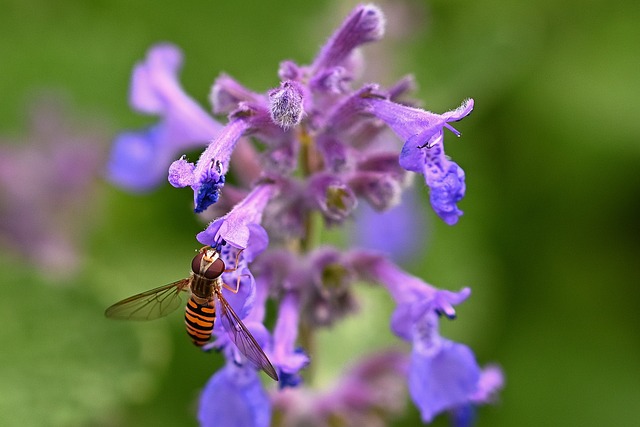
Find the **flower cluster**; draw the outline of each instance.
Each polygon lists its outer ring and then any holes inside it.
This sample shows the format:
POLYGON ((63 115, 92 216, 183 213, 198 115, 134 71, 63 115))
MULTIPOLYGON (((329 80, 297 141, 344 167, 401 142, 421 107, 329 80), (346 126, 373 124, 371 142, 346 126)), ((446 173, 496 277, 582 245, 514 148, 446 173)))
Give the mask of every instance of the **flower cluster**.
POLYGON ((265 93, 254 93, 227 75, 218 76, 211 89, 212 116, 181 90, 178 75, 182 59, 179 49, 169 44, 156 45, 134 70, 131 89, 131 105, 141 112, 160 115, 159 123, 142 132, 123 133, 116 141, 109 168, 112 181, 132 190, 146 190, 159 184, 168 167, 168 180, 173 187, 190 187, 193 191, 195 213, 221 212, 196 238, 200 243, 217 247, 226 242, 222 256, 229 264, 241 249, 239 269, 222 277, 227 282, 240 281, 241 292, 228 300, 266 353, 278 373, 280 391, 266 392, 254 367, 233 347, 220 324, 213 329, 217 338, 209 347, 222 349, 228 363, 208 381, 200 399, 199 418, 203 426, 267 426, 276 410, 281 425, 297 425, 314 418, 314 425, 325 426, 337 417, 349 425, 362 425, 362 421, 397 411, 396 398, 386 401, 380 394, 380 382, 405 383, 426 424, 443 411, 466 414, 476 405, 489 402, 502 385, 502 375, 498 367, 480 368, 470 348, 439 336, 439 319, 456 317, 454 307, 470 296, 468 287, 458 292, 440 290, 407 273, 374 247, 342 249, 316 245, 317 226, 340 226, 353 218, 359 202, 381 212, 396 207, 411 182, 411 172, 421 173, 428 187, 432 209, 446 223, 453 226, 462 214, 457 204, 465 194, 465 173, 444 151, 445 128, 458 137, 460 133, 450 124, 467 116, 475 106, 472 99, 464 100, 459 107, 439 115, 416 107, 403 100, 413 86, 409 76, 388 87, 357 83, 364 59, 355 53, 361 45, 381 39, 386 21, 381 10, 371 4, 357 6, 328 40, 310 65, 301 65, 289 60, 279 64, 280 84, 265 93), (393 332, 412 346, 410 357, 393 353, 373 356, 348 373, 330 396, 311 392, 306 388, 304 368, 314 361, 309 335, 357 311, 356 284, 365 280, 385 288, 398 306, 390 321, 393 332), (278 311, 272 334, 264 325, 267 299, 276 300, 278 311), (197 147, 206 147, 195 163, 182 153, 197 147), (236 177, 233 185, 224 179, 229 172, 236 177), (214 116, 227 115, 226 125, 221 124, 214 116))

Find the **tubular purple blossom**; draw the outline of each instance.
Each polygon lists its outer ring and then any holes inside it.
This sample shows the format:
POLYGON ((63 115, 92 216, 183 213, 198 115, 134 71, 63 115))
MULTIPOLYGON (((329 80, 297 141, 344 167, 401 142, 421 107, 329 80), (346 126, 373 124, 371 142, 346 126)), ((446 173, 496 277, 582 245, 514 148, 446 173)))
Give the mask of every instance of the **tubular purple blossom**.
POLYGON ((471 350, 466 346, 441 337, 438 331, 439 315, 443 314, 451 319, 455 318, 454 306, 464 301, 470 294, 470 288, 465 288, 459 292, 454 292, 439 290, 406 273, 389 261, 378 255, 355 250, 351 255, 352 261, 361 275, 377 280, 387 288, 397 304, 391 320, 391 328, 397 335, 413 344, 408 380, 411 397, 420 410, 424 423, 431 422, 434 416, 443 411, 451 410, 473 403, 487 403, 483 388, 491 390, 490 395, 501 386, 502 373, 497 369, 492 369, 482 383, 481 371, 471 350))
POLYGON ((259 253, 266 248, 268 241, 266 231, 261 227, 262 215, 267 204, 274 195, 277 187, 272 184, 262 184, 254 188, 244 200, 237 205, 226 215, 210 223, 206 230, 197 235, 198 242, 215 247, 221 239, 238 248, 246 249, 244 255, 249 263, 259 253))
POLYGON ((348 17, 343 22, 340 28, 336 30, 317 56, 312 66, 313 70, 317 71, 339 65, 345 61, 356 47, 362 44, 378 40, 383 37, 385 24, 384 16, 381 10, 375 6, 370 4, 357 6, 348 17))
POLYGON ((232 151, 242 134, 250 127, 250 123, 242 118, 230 122, 213 142, 212 141, 203 153, 195 166, 186 165, 184 157, 171 164, 169 176, 170 183, 175 187, 191 186, 194 191, 194 212, 201 213, 218 200, 220 191, 225 181, 224 177, 228 169, 232 151))
POLYGON ((210 116, 182 90, 178 81, 178 76, 182 63, 182 54, 178 48, 169 44, 159 44, 150 49, 144 62, 137 64, 132 75, 130 94, 130 101, 133 108, 141 113, 160 115, 161 122, 145 131, 123 133, 116 138, 108 167, 108 175, 111 181, 125 188, 135 191, 146 191, 159 184, 165 175, 167 167, 176 154, 182 151, 205 145, 206 141, 215 137, 223 127, 210 116))
POLYGON ((266 105, 266 98, 262 95, 251 91, 243 86, 230 76, 222 73, 215 81, 211 88, 209 99, 212 106, 212 110, 214 114, 228 114, 235 110, 240 103, 244 102, 252 104, 266 105))
POLYGON ((298 331, 300 304, 299 299, 294 292, 288 292, 281 300, 273 337, 274 342, 271 360, 278 371, 280 379, 280 388, 289 387, 294 387, 300 384, 302 380, 299 371, 307 366, 310 360, 308 356, 300 349, 295 347, 298 331))
POLYGON ((371 107, 373 114, 387 123, 392 130, 406 141, 402 149, 400 157, 400 165, 407 170, 423 174, 427 185, 430 187, 430 198, 432 206, 438 215, 449 225, 455 224, 462 213, 455 204, 465 196, 465 176, 463 171, 455 162, 448 160, 444 153, 443 144, 444 131, 445 127, 459 136, 459 132, 448 123, 460 120, 472 112, 474 104, 472 99, 465 100, 461 106, 456 109, 440 115, 377 98, 366 98, 371 107))
MULTIPOLYGON (((412 148, 419 149, 426 147, 431 148, 443 141, 443 127, 451 130, 456 136, 460 136, 459 132, 448 123, 458 121, 470 114, 473 109, 474 103, 473 99, 467 99, 456 109, 440 115, 424 110, 395 103, 386 99, 375 97, 369 97, 365 99, 370 106, 372 114, 385 122, 394 132, 408 143, 411 139, 412 148)), ((407 163, 406 169, 416 172, 420 172, 419 168, 412 163, 407 163)))

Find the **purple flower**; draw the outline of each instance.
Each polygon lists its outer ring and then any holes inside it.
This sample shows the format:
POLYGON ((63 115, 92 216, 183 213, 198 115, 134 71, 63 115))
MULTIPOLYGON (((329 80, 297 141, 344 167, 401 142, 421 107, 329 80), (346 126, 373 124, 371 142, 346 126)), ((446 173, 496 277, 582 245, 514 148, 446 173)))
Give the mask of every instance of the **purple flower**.
POLYGON ((305 269, 309 272, 308 281, 304 287, 305 291, 303 315, 307 324, 317 326, 331 326, 346 316, 357 312, 358 305, 353 290, 357 277, 344 254, 329 246, 318 248, 309 254, 304 264, 309 266, 305 269))
POLYGON ((162 119, 159 123, 143 131, 121 133, 115 140, 108 168, 108 174, 111 181, 124 188, 134 191, 145 191, 157 186, 166 176, 166 168, 177 153, 204 145, 221 131, 222 126, 205 112, 199 105, 181 89, 178 79, 178 74, 182 65, 182 54, 178 48, 169 44, 159 44, 150 49, 144 62, 137 64, 132 74, 130 93, 130 103, 135 110, 147 114, 158 115, 162 119))
POLYGON ((439 336, 439 315, 444 315, 450 319, 456 318, 454 306, 464 301, 470 294, 470 288, 465 288, 458 292, 439 290, 408 274, 381 256, 365 252, 353 252, 353 261, 362 275, 377 280, 387 288, 397 305, 391 320, 391 327, 395 334, 413 344, 408 377, 410 395, 420 410, 423 422, 428 423, 438 414, 444 411, 451 411, 469 404, 487 403, 489 395, 502 386, 502 375, 499 369, 492 368, 482 382, 482 373, 471 350, 466 346, 439 336))
POLYGON ((169 169, 169 182, 175 187, 191 186, 194 192, 195 213, 201 213, 218 200, 221 189, 225 182, 225 175, 228 170, 231 153, 242 135, 249 127, 250 123, 242 117, 230 122, 219 134, 218 138, 211 142, 207 148, 202 154, 196 165, 187 162, 184 157, 172 163, 169 169))
POLYGON ((276 189, 273 184, 263 184, 258 186, 241 202, 237 205, 226 215, 210 223, 207 229, 197 235, 198 241, 207 245, 216 246, 221 239, 238 248, 246 249, 244 255, 250 262, 254 257, 265 249, 268 243, 267 233, 261 225, 262 215, 267 204, 273 196, 276 189))
POLYGON ((403 199, 401 203, 384 212, 378 212, 366 205, 361 205, 356 213, 356 218, 351 231, 352 238, 356 247, 360 247, 383 253, 396 262, 405 262, 419 256, 427 238, 428 223, 417 199, 416 195, 412 190, 403 193, 403 199), (384 230, 384 232, 372 232, 372 230, 384 230))
POLYGON ((457 164, 446 157, 443 149, 444 127, 453 132, 456 136, 460 136, 459 132, 449 124, 465 117, 472 111, 474 104, 472 99, 465 100, 459 108, 440 115, 416 108, 409 107, 387 100, 372 97, 368 99, 373 114, 384 122, 399 136, 405 140, 400 157, 400 165, 407 170, 423 174, 426 182, 430 189, 430 198, 432 206, 438 215, 449 225, 455 224, 462 213, 455 204, 463 198, 465 191, 464 172, 457 164))
POLYGON ((212 108, 214 114, 228 114, 237 109, 239 104, 244 103, 255 105, 266 105, 267 101, 265 96, 251 91, 243 86, 229 75, 222 73, 215 81, 211 89, 209 97, 212 108))
POLYGON ((318 174, 310 179, 308 191, 311 201, 322 213, 328 224, 339 224, 349 217, 357 205, 357 199, 350 186, 346 185, 337 175, 323 174, 318 174))
POLYGON ((295 342, 298 334, 299 314, 300 306, 299 299, 293 292, 289 292, 281 300, 273 337, 274 343, 271 355, 271 359, 278 372, 280 379, 280 388, 289 387, 294 387, 300 384, 302 380, 299 371, 308 365, 310 360, 308 356, 300 349, 295 346, 295 342))
POLYGON ((382 351, 358 360, 351 368, 339 374, 340 380, 332 387, 325 391, 310 393, 302 388, 287 388, 271 395, 276 416, 283 420, 282 425, 295 426, 331 427, 335 425, 356 426, 379 426, 386 425, 389 419, 403 411, 406 395, 405 378, 408 366, 408 358, 403 353, 392 351, 382 351))
POLYGON ((480 375, 480 369, 471 350, 465 345, 442 339, 439 344, 438 351, 433 354, 419 350, 420 346, 415 344, 413 348, 409 373, 409 389, 413 400, 421 412, 422 420, 426 423, 430 423, 437 414, 447 410, 451 410, 468 404, 477 388, 480 375))
POLYGON ((100 122, 83 123, 71 117, 69 105, 57 96, 44 95, 31 106, 29 113, 28 134, 19 141, 7 141, 0 146, 0 243, 29 261, 29 269, 34 268, 49 278, 65 282, 80 268, 82 257, 78 247, 91 224, 95 207, 99 205, 100 193, 97 185, 104 162, 107 134, 100 122))
POLYGON ((459 137, 460 133, 448 123, 458 121, 470 114, 474 106, 474 101, 470 99, 465 100, 457 109, 447 112, 441 115, 420 109, 406 106, 381 98, 371 97, 367 99, 373 114, 384 122, 399 136, 405 140, 405 148, 401 157, 401 162, 406 169, 416 172, 422 172, 422 164, 423 156, 419 154, 422 148, 432 148, 438 144, 442 144, 444 137, 444 131, 445 127, 459 137), (406 146, 411 143, 409 147, 406 146))
MULTIPOLYGON (((452 412, 464 425, 476 405, 489 402, 504 380, 499 368, 480 369, 470 348, 439 335, 439 318, 455 319, 455 307, 471 295, 467 287, 458 292, 440 290, 405 272, 387 258, 419 249, 406 242, 420 240, 423 225, 412 216, 418 205, 391 212, 405 214, 370 223, 362 240, 367 250, 342 250, 322 243, 321 226, 338 227, 359 219, 357 208, 362 200, 378 213, 395 208, 411 184, 412 171, 424 175, 433 209, 448 224, 455 224, 462 213, 456 205, 465 194, 465 172, 444 154, 444 129, 460 134, 451 124, 467 116, 474 107, 470 98, 457 109, 439 115, 416 107, 404 97, 415 87, 409 76, 386 88, 374 83, 358 83, 365 61, 356 51, 361 45, 381 39, 386 23, 379 7, 360 4, 346 18, 308 66, 287 59, 278 68, 279 86, 257 94, 224 73, 216 79, 209 94, 214 114, 227 114, 226 126, 216 124, 179 90, 176 76, 181 59, 174 47, 158 46, 134 72, 132 102, 139 111, 163 115, 163 121, 143 134, 124 134, 116 149, 121 175, 130 186, 149 187, 167 166, 167 158, 177 159, 169 166, 168 179, 174 187, 191 187, 194 193, 194 211, 213 221, 196 237, 201 243, 218 248, 228 268, 236 268, 221 275, 225 284, 238 284, 238 292, 222 292, 271 361, 280 379, 280 393, 272 395, 282 422, 321 426, 333 424, 372 425, 383 423, 398 403, 400 378, 409 384, 409 393, 427 423, 441 412, 452 412), (312 360, 297 343, 311 344, 313 333, 357 312, 358 298, 353 289, 361 281, 382 284, 397 304, 389 324, 396 335, 412 344, 411 354, 383 357, 359 363, 328 395, 310 393, 303 386, 301 372, 312 360), (187 143, 210 141, 196 163, 179 156, 187 143), (268 298, 275 299, 277 316, 272 336, 263 324, 268 298), (391 253, 384 255, 370 251, 378 246, 391 253), (389 359, 389 370, 380 361, 389 359)), ((214 325, 215 341, 204 347, 222 349, 228 365, 211 379, 201 401, 200 418, 204 424, 216 421, 221 425, 262 425, 268 422, 270 408, 253 368, 235 345, 220 321, 214 325)))
POLYGON ((392 208, 400 202, 403 192, 410 184, 406 171, 399 166, 396 153, 383 152, 373 154, 363 159, 357 163, 356 169, 353 174, 349 177, 349 184, 357 194, 363 198, 377 211, 384 211, 392 208))
POLYGON ((254 368, 249 365, 238 366, 229 361, 224 368, 216 373, 207 383, 200 397, 198 413, 198 419, 202 427, 266 427, 270 425, 271 413, 271 405, 267 395, 254 368))
POLYGON ((343 22, 340 28, 336 30, 320 51, 311 68, 317 73, 322 70, 330 69, 337 66, 343 65, 350 56, 355 48, 365 43, 375 41, 381 39, 384 34, 385 22, 383 13, 378 7, 369 4, 357 6, 343 22))

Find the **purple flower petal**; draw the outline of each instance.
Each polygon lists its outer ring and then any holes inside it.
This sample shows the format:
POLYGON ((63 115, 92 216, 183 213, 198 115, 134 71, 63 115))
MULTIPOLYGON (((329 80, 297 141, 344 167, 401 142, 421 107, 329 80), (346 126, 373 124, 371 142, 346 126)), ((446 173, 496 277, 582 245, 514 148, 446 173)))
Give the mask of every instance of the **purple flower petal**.
POLYGON ((233 365, 233 363, 229 363, 214 375, 207 383, 200 398, 198 412, 198 419, 202 427, 268 427, 271 419, 271 404, 257 373, 252 366, 246 365, 241 367, 233 365))
POLYGON ((224 240, 230 244, 238 248, 248 248, 252 241, 252 237, 255 237, 255 245, 252 245, 251 252, 253 256, 257 255, 257 249, 264 248, 266 233, 262 232, 260 225, 263 212, 267 204, 275 192, 275 186, 270 184, 264 184, 256 187, 252 191, 244 200, 237 205, 226 215, 214 221, 208 226, 206 230, 197 235, 198 241, 204 244, 215 246, 220 240, 224 240))
POLYGON ((194 176, 195 164, 189 163, 186 159, 185 155, 178 160, 172 163, 169 169, 168 179, 171 184, 175 187, 184 187, 192 185, 194 181, 194 176))
POLYGON ((216 139, 211 142, 203 153, 195 166, 187 166, 183 157, 171 165, 170 183, 175 187, 184 187, 184 183, 189 182, 194 192, 195 213, 201 213, 218 200, 220 192, 225 182, 225 175, 228 170, 231 154, 240 137, 250 126, 248 121, 238 119, 230 122, 220 133, 216 139))
POLYGON ((209 99, 212 105, 214 114, 228 114, 237 109, 241 103, 257 104, 266 106, 266 99, 264 95, 253 92, 243 86, 231 77, 225 74, 221 74, 215 81, 210 91, 209 99))
POLYGON ((174 150, 162 142, 163 126, 161 123, 142 132, 129 132, 121 133, 114 141, 108 165, 108 177, 110 181, 124 188, 138 192, 147 191, 157 186, 166 176, 167 172, 166 168, 174 154, 174 150))
POLYGON ((476 393, 471 397, 474 403, 479 404, 490 403, 495 399, 495 395, 504 387, 505 378, 501 368, 496 365, 489 365, 482 370, 476 393))
POLYGON ((371 112, 377 117, 382 120, 399 136, 408 142, 413 136, 411 149, 418 150, 422 147, 432 147, 441 141, 444 126, 459 136, 458 132, 447 123, 454 121, 459 121, 472 111, 474 104, 472 99, 465 100, 460 107, 441 115, 417 108, 410 107, 380 98, 371 97, 367 99, 371 107, 371 112))
POLYGON ((112 151, 108 175, 113 182, 125 188, 135 191, 145 191, 157 186, 166 176, 166 168, 170 162, 178 153, 204 145, 221 131, 222 126, 205 112, 198 104, 183 91, 179 84, 178 77, 182 62, 182 55, 176 46, 166 44, 159 44, 150 49, 144 62, 137 64, 133 72, 130 93, 130 98, 133 108, 143 113, 160 115, 160 123, 143 132, 132 132, 124 133, 117 137, 112 151))
POLYGON ((435 356, 423 354, 414 347, 412 354, 409 376, 409 388, 412 399, 420 411, 424 423, 430 423, 436 415, 443 411, 450 410, 467 404, 476 391, 480 377, 480 369, 471 350, 467 346, 442 339, 440 350, 435 356))
POLYGON ((463 213, 457 206, 457 202, 461 200, 464 196, 466 188, 464 171, 453 161, 448 161, 444 158, 442 165, 446 169, 442 171, 433 168, 429 168, 429 172, 425 172, 425 177, 427 184, 430 188, 430 201, 434 210, 446 224, 451 225, 456 224, 459 218, 463 213))
POLYGON ((298 336, 299 314, 299 299, 294 293, 290 292, 281 300, 275 328, 274 331, 274 342, 271 360, 278 371, 280 375, 284 374, 284 382, 281 383, 281 387, 286 386, 295 386, 302 382, 298 372, 309 364, 310 359, 302 350, 295 347, 295 342, 298 336))
POLYGON ((326 68, 334 67, 343 63, 351 54, 355 48, 365 43, 381 39, 384 33, 385 21, 382 11, 376 6, 370 4, 357 6, 348 17, 343 22, 340 28, 336 30, 321 50, 313 63, 312 68, 317 71, 326 68))
POLYGON ((356 219, 351 232, 355 246, 366 248, 386 254, 391 259, 396 262, 405 262, 420 255, 427 239, 428 223, 413 191, 408 191, 403 194, 402 202, 386 211, 380 212, 365 204, 361 205, 354 215, 356 219), (385 230, 385 232, 372 232, 372 230, 385 230))

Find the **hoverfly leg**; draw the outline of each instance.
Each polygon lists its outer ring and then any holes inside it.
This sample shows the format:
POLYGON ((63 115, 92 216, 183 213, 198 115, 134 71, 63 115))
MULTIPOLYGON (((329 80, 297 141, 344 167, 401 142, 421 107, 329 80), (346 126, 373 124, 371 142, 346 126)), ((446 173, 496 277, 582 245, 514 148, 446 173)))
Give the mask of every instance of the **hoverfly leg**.
POLYGON ((242 277, 250 277, 250 275, 248 274, 242 274, 237 277, 236 286, 237 287, 233 288, 225 283, 223 282, 222 284, 224 288, 235 294, 237 294, 239 291, 240 281, 242 277))
POLYGON ((224 271, 225 273, 232 272, 236 271, 238 268, 239 258, 244 249, 241 249, 237 252, 235 262, 235 267, 233 268, 225 269, 224 271))

